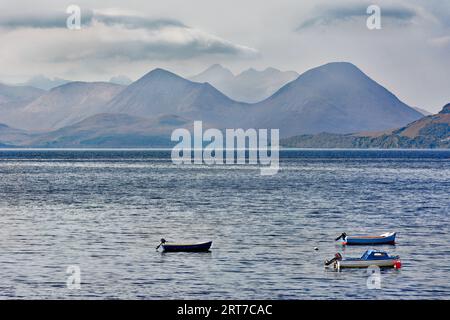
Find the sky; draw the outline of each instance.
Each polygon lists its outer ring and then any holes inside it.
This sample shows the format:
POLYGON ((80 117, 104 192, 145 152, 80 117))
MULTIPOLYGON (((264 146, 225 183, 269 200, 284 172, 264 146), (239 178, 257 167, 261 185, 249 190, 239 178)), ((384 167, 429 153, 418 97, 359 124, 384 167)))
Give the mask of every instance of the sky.
POLYGON ((311 68, 333 61, 347 61, 353 63, 372 78, 390 90, 407 104, 433 112, 439 111, 450 99, 450 0, 410 0, 406 1, 362 0, 313 0, 309 1, 289 0, 168 0, 161 1, 145 0, 98 0, 94 1, 66 0, 0 0, 0 83, 19 83, 37 75, 87 81, 105 81, 114 76, 123 75, 135 80, 156 67, 164 68, 186 77, 197 74, 212 64, 219 63, 237 73, 249 68, 263 69, 273 67, 283 70, 294 70, 301 73, 311 68), (369 30, 365 22, 369 16, 366 11, 369 5, 378 5, 381 10, 381 29, 369 30), (70 5, 77 5, 81 10, 81 30, 67 29, 66 21, 69 15, 66 11, 70 5))

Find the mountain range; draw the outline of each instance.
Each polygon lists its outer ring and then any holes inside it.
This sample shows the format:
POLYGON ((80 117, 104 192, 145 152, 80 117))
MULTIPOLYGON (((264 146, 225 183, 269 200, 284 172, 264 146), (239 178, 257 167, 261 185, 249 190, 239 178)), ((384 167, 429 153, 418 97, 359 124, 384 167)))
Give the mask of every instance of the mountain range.
MULTIPOLYGON (((112 146, 118 147, 144 146, 149 147, 167 145, 171 130, 178 127, 190 128, 194 120, 203 120, 206 126, 221 128, 279 128, 281 137, 286 138, 303 134, 313 134, 324 132, 343 134, 365 131, 380 131, 402 127, 423 117, 421 113, 406 105, 386 89, 371 79, 351 63, 335 62, 312 69, 277 89, 270 97, 255 103, 246 103, 235 100, 220 91, 209 82, 197 82, 186 79, 164 69, 155 69, 127 86, 103 82, 70 82, 47 91, 29 87, 21 87, 22 92, 17 98, 4 98, 4 103, 0 103, 0 123, 4 124, 0 132, 0 143, 4 145, 27 146, 82 147, 88 145, 92 147, 112 146)), ((0 86, 0 97, 9 97, 8 92, 17 90, 17 87, 0 86)), ((225 74, 226 70, 219 66, 213 66, 225 74)), ((271 73, 279 75, 280 71, 267 70, 271 73)), ((254 71, 248 70, 244 74, 253 75, 254 71)), ((245 79, 242 74, 234 78, 245 79)), ((260 77, 262 72, 256 72, 260 77)))

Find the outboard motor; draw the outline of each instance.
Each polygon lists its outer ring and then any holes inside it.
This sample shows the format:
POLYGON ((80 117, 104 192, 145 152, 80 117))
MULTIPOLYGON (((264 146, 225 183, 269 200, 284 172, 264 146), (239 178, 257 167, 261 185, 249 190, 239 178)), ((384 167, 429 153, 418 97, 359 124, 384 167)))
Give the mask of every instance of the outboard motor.
POLYGON ((345 232, 343 233, 338 237, 334 240, 337 241, 341 239, 341 237, 344 241, 347 235, 345 232))
POLYGON ((160 246, 166 243, 167 242, 163 237, 160 241, 160 243, 156 248, 156 250, 158 250, 160 246))
POLYGON ((336 261, 338 261, 342 260, 342 255, 340 253, 336 253, 334 257, 330 260, 326 260, 325 262, 325 266, 326 266, 330 265, 336 261))

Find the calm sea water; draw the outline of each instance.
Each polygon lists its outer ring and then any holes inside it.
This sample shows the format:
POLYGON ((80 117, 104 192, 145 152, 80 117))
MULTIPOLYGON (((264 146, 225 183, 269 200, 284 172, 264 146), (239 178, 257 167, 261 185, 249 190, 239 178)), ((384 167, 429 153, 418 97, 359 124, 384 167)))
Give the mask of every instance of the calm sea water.
POLYGON ((281 169, 276 176, 262 176, 256 166, 176 166, 171 163, 169 151, 130 150, 116 151, 106 150, 86 151, 2 150, 0 157, 0 298, 43 298, 206 299, 224 298, 243 299, 321 299, 325 298, 372 299, 450 298, 450 151, 352 151, 302 150, 282 152, 281 169), (360 256, 366 247, 340 247, 333 239, 341 233, 376 233, 392 230, 398 232, 398 245, 382 247, 403 259, 402 270, 382 270, 380 290, 367 289, 367 270, 326 271, 322 262, 339 251, 346 256, 360 256), (211 253, 162 254, 154 250, 161 237, 181 241, 214 240, 211 253), (68 290, 66 268, 71 265, 79 266, 81 271, 81 289, 68 290))

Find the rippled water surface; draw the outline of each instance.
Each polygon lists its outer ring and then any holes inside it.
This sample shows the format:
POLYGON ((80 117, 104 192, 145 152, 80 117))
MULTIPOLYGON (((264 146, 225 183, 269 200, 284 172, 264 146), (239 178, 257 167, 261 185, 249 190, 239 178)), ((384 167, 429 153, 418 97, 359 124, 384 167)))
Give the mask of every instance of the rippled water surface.
POLYGON ((262 176, 256 166, 175 166, 170 159, 170 151, 142 150, 53 151, 37 150, 1 150, 0 158, 0 298, 81 298, 170 299, 175 298, 312 299, 333 298, 366 299, 393 298, 450 298, 450 196, 450 151, 350 151, 302 150, 281 152, 281 171, 276 176, 262 176), (360 256, 366 247, 339 247, 333 239, 344 231, 348 233, 382 232, 391 230, 398 232, 398 245, 382 247, 403 259, 402 270, 382 270, 380 290, 369 290, 366 284, 368 275, 365 270, 326 271, 322 261, 339 251, 348 256, 360 256), (164 254, 154 251, 160 237, 180 241, 214 240, 211 253, 164 254), (66 286, 66 267, 74 264, 81 268, 81 289, 69 290, 66 286))

